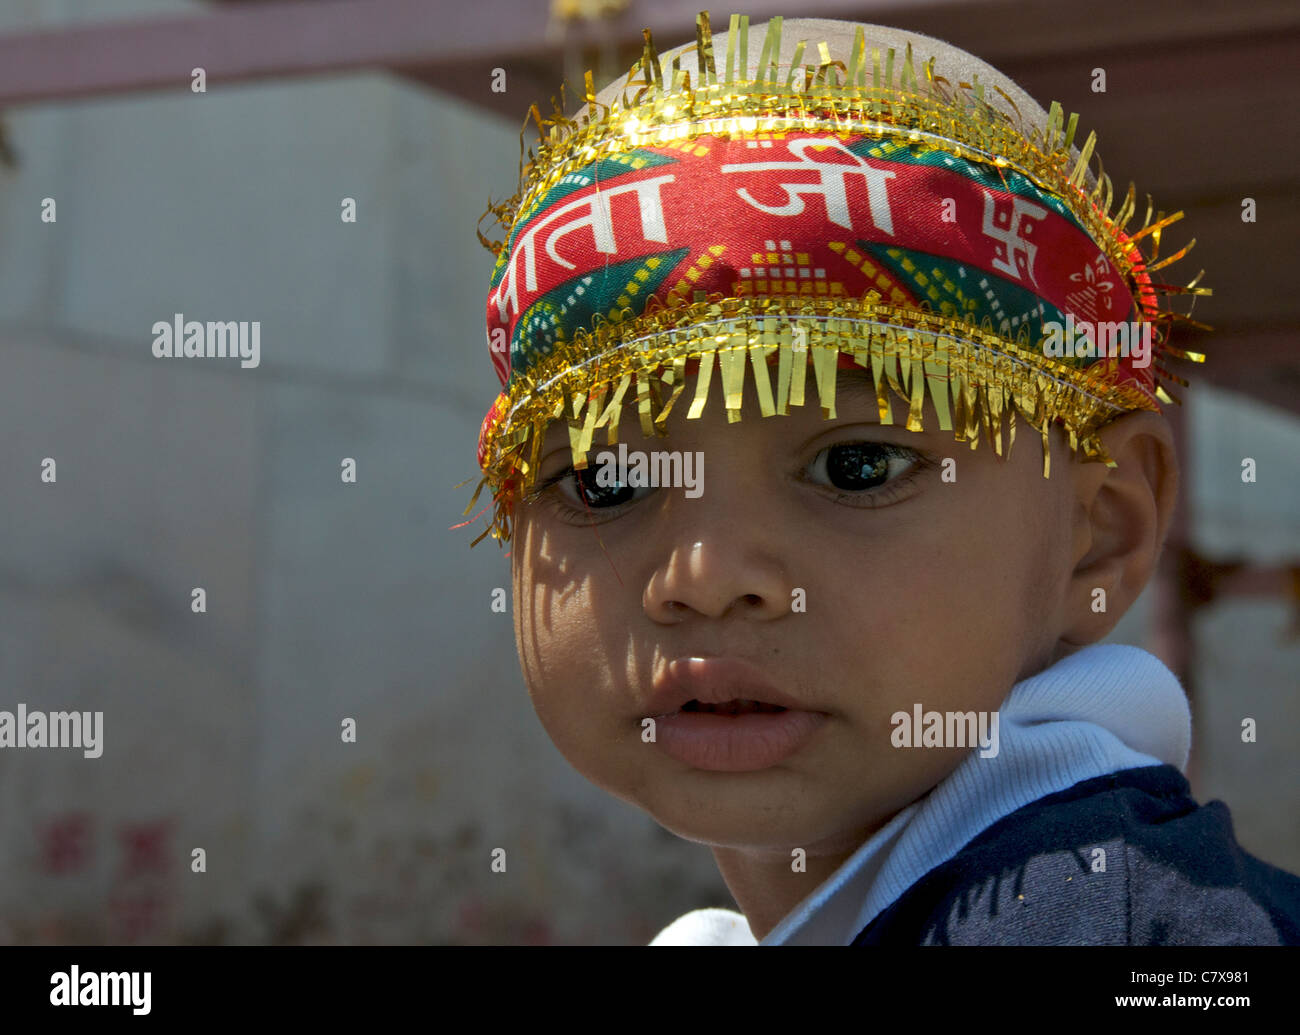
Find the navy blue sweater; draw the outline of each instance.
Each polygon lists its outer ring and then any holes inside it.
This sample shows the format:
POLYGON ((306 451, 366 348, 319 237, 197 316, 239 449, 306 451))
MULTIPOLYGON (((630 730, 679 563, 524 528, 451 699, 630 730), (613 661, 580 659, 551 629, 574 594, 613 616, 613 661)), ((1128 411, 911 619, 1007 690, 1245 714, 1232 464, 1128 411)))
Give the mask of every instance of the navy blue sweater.
POLYGON ((1019 808, 978 835, 948 861, 927 873, 857 935, 852 944, 1057 945, 1300 945, 1300 878, 1250 856, 1236 841, 1228 808, 1220 801, 1198 806, 1184 776, 1170 765, 1125 770, 1083 782, 1019 808))

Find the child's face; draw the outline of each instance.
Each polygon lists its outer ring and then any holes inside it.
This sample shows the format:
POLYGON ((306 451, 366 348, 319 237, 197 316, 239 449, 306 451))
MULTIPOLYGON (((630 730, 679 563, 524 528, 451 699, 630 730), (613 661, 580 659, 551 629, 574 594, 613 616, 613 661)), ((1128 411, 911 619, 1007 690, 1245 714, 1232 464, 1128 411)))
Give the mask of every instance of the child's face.
MULTIPOLYGON (((703 495, 688 499, 683 488, 635 489, 636 498, 615 508, 583 510, 573 475, 519 511, 512 556, 517 646, 534 709, 559 750, 587 779, 650 813, 660 824, 682 837, 712 845, 775 850, 844 851, 949 774, 968 750, 892 747, 890 718, 896 711, 993 711, 1014 683, 1051 663, 1065 622, 1067 587, 1080 547, 1071 531, 1070 457, 1054 429, 1051 479, 1043 479, 1041 436, 1021 423, 1010 459, 999 458, 985 440, 974 451, 942 430, 927 401, 924 433, 879 424, 874 392, 863 372, 840 370, 836 421, 823 421, 810 371, 807 405, 761 419, 752 384, 746 386, 743 420, 728 425, 717 383, 701 418, 685 419, 694 384, 682 394, 667 423, 668 439, 643 439, 634 406, 626 406, 618 437, 631 450, 703 451, 703 495), (654 678, 674 657, 737 655, 759 668, 776 687, 829 717, 799 751, 768 768, 734 773, 692 768, 641 738, 654 678), (866 441, 909 451, 869 470, 888 470, 878 488, 843 479, 844 445, 866 441), (954 479, 942 480, 943 458, 955 459, 954 479), (801 588, 806 610, 791 609, 801 588)), ((571 464, 566 427, 552 424, 540 455, 539 483, 571 464)), ((606 447, 599 431, 592 457, 606 447)))

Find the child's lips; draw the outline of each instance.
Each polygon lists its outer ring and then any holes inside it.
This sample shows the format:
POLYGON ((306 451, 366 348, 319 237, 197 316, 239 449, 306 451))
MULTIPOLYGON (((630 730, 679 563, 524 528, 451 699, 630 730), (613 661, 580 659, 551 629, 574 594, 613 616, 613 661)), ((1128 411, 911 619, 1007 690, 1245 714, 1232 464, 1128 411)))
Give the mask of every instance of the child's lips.
POLYGON ((723 772, 746 772, 764 769, 780 762, 802 749, 829 717, 825 714, 791 709, 775 713, 754 713, 736 716, 682 712, 657 718, 654 744, 671 757, 693 768, 723 772))
POLYGON ((793 711, 817 713, 816 709, 774 687, 756 666, 736 656, 690 656, 673 659, 655 678, 647 714, 657 719, 678 714, 686 704, 697 702, 704 705, 725 705, 731 702, 748 702, 777 707, 793 711))
POLYGON ((754 664, 734 656, 690 657, 674 658, 656 677, 649 710, 655 721, 655 743, 665 754, 692 767, 711 771, 740 772, 760 770, 772 766, 800 750, 827 719, 828 715, 774 687, 754 664), (682 708, 692 703, 725 706, 712 711, 682 708), (755 705, 773 706, 760 711, 755 705))

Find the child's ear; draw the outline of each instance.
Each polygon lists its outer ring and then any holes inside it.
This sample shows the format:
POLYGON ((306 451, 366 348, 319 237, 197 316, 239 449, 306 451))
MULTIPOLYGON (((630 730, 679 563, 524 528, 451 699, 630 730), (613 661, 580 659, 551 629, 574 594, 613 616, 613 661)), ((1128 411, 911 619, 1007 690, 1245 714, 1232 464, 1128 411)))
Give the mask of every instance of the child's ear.
POLYGON ((1111 469, 1100 463, 1074 463, 1068 466, 1074 489, 1073 528, 1075 562, 1068 599, 1069 611, 1062 639, 1081 646, 1102 639, 1135 601, 1153 573, 1170 527, 1176 503, 1179 473, 1171 430, 1164 417, 1148 411, 1127 413, 1100 430, 1101 440, 1118 466, 1111 469))

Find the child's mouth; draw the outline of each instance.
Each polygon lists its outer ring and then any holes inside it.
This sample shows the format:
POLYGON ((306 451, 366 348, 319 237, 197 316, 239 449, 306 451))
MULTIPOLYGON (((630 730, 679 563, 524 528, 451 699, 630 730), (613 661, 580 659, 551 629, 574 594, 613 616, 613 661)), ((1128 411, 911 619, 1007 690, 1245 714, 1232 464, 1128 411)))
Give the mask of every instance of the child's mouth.
MULTIPOLYGON (((723 772, 750 772, 774 766, 803 748, 829 718, 828 714, 810 709, 813 703, 776 685, 760 665, 741 658, 715 655, 682 657, 672 660, 654 679, 654 691, 645 706, 655 733, 644 742, 654 743, 663 753, 695 769, 723 772), (761 693, 766 700, 738 696, 743 693, 761 693)), ((637 730, 645 730, 645 719, 637 720, 637 730)))
POLYGON ((735 716, 756 713, 777 713, 787 711, 785 707, 752 700, 735 699, 717 704, 703 703, 697 700, 688 701, 680 710, 687 713, 698 712, 735 716))

